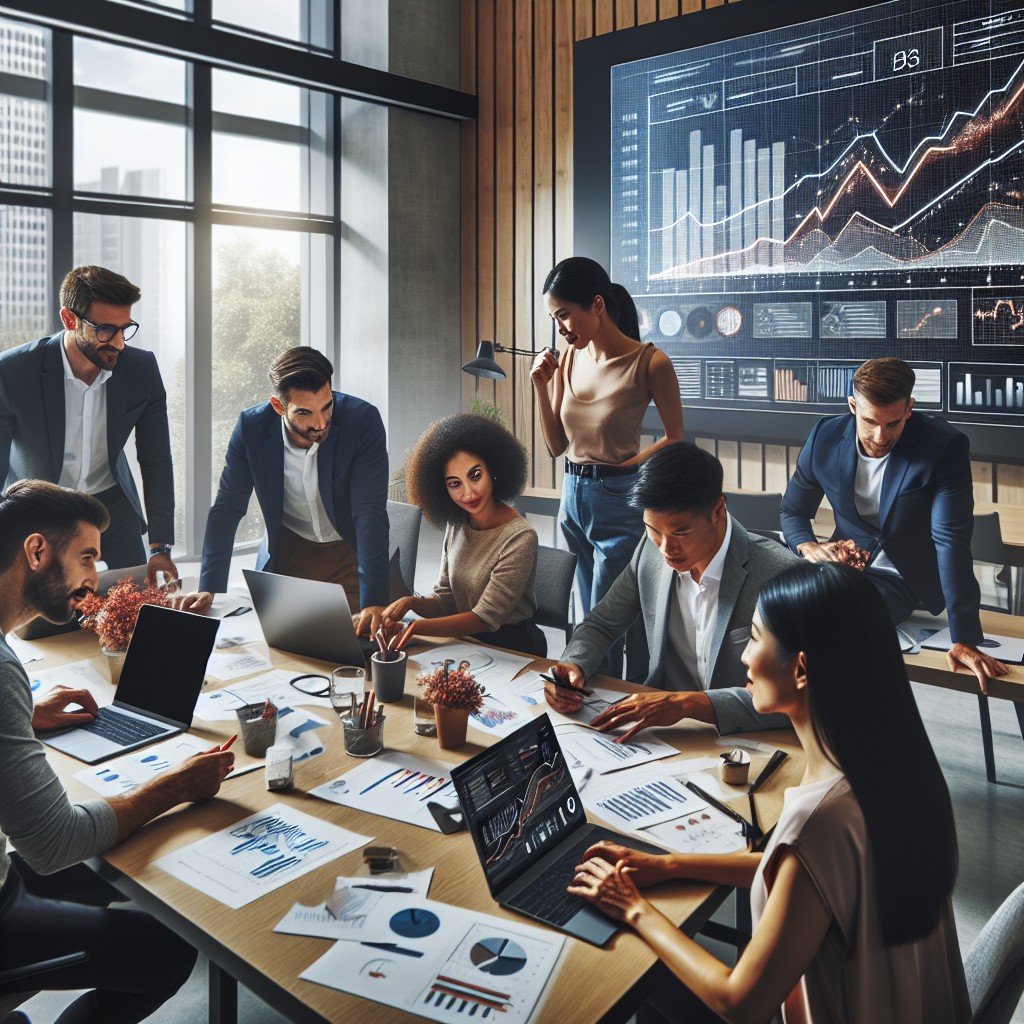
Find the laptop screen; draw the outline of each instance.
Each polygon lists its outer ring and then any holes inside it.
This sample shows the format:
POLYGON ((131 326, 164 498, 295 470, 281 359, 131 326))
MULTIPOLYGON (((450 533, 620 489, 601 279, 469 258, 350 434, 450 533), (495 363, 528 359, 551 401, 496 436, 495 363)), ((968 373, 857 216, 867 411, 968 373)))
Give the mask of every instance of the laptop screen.
POLYGON ((492 894, 514 881, 571 832, 585 823, 585 813, 550 720, 545 713, 463 764, 453 767, 451 774, 492 894))
POLYGON ((129 646, 117 689, 115 703, 131 706, 177 722, 190 723, 219 626, 219 619, 154 605, 142 605, 129 646))

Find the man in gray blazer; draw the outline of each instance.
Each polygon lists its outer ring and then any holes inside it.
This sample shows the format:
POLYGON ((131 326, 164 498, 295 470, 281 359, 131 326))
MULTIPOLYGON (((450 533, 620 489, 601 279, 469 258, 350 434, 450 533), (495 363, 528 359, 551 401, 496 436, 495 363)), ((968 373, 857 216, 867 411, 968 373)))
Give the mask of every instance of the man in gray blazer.
POLYGON ((60 289, 62 331, 0 354, 0 482, 4 487, 20 479, 40 479, 94 495, 108 509, 110 524, 103 537, 103 555, 110 569, 147 563, 151 580, 159 569, 176 578, 178 573, 170 557, 174 536, 174 487, 165 391, 154 354, 126 345, 139 327, 131 318, 131 306, 140 299, 140 290, 123 276, 99 266, 81 266, 69 272, 60 289), (149 519, 149 525, 123 448, 133 430, 149 519), (147 554, 142 537, 148 530, 150 545, 147 554))
POLYGON ((623 739, 650 725, 670 725, 687 718, 715 725, 720 734, 789 726, 786 715, 758 715, 745 688, 746 672, 739 659, 750 636, 750 625, 762 583, 799 561, 778 542, 750 534, 728 514, 722 489, 723 471, 716 457, 687 442, 677 442, 658 451, 641 466, 631 493, 631 503, 642 510, 647 533, 625 570, 577 629, 552 672, 570 687, 546 685, 546 699, 555 710, 570 714, 581 706, 583 681, 595 673, 609 645, 642 613, 652 659, 645 685, 662 692, 634 694, 596 717, 593 724, 605 731, 634 723, 623 739))

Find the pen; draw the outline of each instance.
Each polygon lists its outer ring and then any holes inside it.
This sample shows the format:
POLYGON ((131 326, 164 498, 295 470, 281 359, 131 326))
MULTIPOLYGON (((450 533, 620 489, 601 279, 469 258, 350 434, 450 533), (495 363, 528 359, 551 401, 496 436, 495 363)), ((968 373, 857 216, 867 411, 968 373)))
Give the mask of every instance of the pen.
POLYGON ((702 799, 706 800, 708 804, 740 824, 746 829, 750 827, 749 823, 738 813, 703 790, 695 783, 691 781, 686 781, 685 786, 702 799))
POLYGON ((354 889, 369 890, 387 893, 413 893, 414 889, 410 887, 367 884, 355 884, 350 887, 354 889))
POLYGON ((225 752, 230 748, 237 738, 237 734, 235 734, 225 743, 216 749, 220 752, 225 752))
POLYGON ((586 767, 582 773, 576 787, 578 793, 584 788, 591 778, 593 773, 591 767, 586 767))
POLYGON ((749 787, 749 793, 754 793, 775 771, 788 756, 787 752, 780 750, 776 750, 753 782, 749 787))
POLYGON ((572 685, 567 681, 562 680, 552 674, 539 673, 540 677, 545 680, 550 682, 557 687, 570 690, 585 696, 591 696, 592 692, 584 688, 578 689, 572 685))

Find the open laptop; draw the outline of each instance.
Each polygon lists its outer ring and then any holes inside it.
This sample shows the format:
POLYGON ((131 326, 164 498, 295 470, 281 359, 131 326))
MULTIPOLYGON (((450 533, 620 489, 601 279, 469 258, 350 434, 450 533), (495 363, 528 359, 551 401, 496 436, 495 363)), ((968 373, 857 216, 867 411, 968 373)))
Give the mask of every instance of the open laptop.
POLYGON ((299 655, 339 665, 363 666, 368 656, 378 649, 371 639, 362 640, 356 636, 352 621, 352 615, 344 589, 338 584, 303 579, 256 570, 242 569, 267 644, 271 647, 299 655))
MULTIPOLYGON (((20 638, 27 641, 41 639, 74 631, 80 628, 77 617, 68 623, 54 623, 40 616, 35 618, 15 632, 20 638)), ((137 566, 104 570, 98 574, 98 582, 96 593, 105 596, 111 587, 126 576, 130 576, 137 586, 143 586, 147 578, 148 565, 144 564, 137 566)))
MULTIPOLYGON (((604 945, 620 927, 580 897, 565 892, 586 849, 601 838, 621 843, 627 838, 604 827, 588 824, 581 800, 571 776, 550 719, 545 713, 464 763, 452 767, 451 775, 492 896, 499 904, 597 945, 604 945)), ((664 851, 628 837, 630 847, 659 854, 664 851)))
POLYGON ((196 702, 204 681, 206 667, 221 620, 154 605, 142 605, 128 649, 113 704, 100 710, 100 716, 88 725, 41 737, 46 744, 89 764, 94 764, 190 729, 196 702))

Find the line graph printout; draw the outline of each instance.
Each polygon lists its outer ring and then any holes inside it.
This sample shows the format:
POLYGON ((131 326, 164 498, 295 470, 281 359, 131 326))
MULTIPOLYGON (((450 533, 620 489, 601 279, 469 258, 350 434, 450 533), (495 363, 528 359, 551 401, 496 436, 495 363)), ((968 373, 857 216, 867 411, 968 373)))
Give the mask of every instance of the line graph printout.
POLYGON ((642 331, 679 366, 696 359, 702 365, 699 395, 689 371, 687 403, 696 406, 824 413, 841 410, 847 397, 799 378, 785 360, 859 360, 884 355, 937 362, 942 370, 936 411, 962 422, 1024 425, 1024 409, 1006 401, 1005 388, 972 393, 962 375, 952 380, 949 363, 956 362, 983 376, 987 364, 1019 361, 1024 319, 1024 4, 1021 0, 895 0, 827 17, 616 65, 611 68, 611 271, 637 299, 642 331), (741 393, 735 379, 744 359, 767 359, 768 394, 741 393))
POLYGON ((237 909, 313 870, 321 865, 370 842, 371 838, 330 824, 281 804, 276 804, 221 831, 163 857, 155 862, 156 866, 233 909, 237 909))

